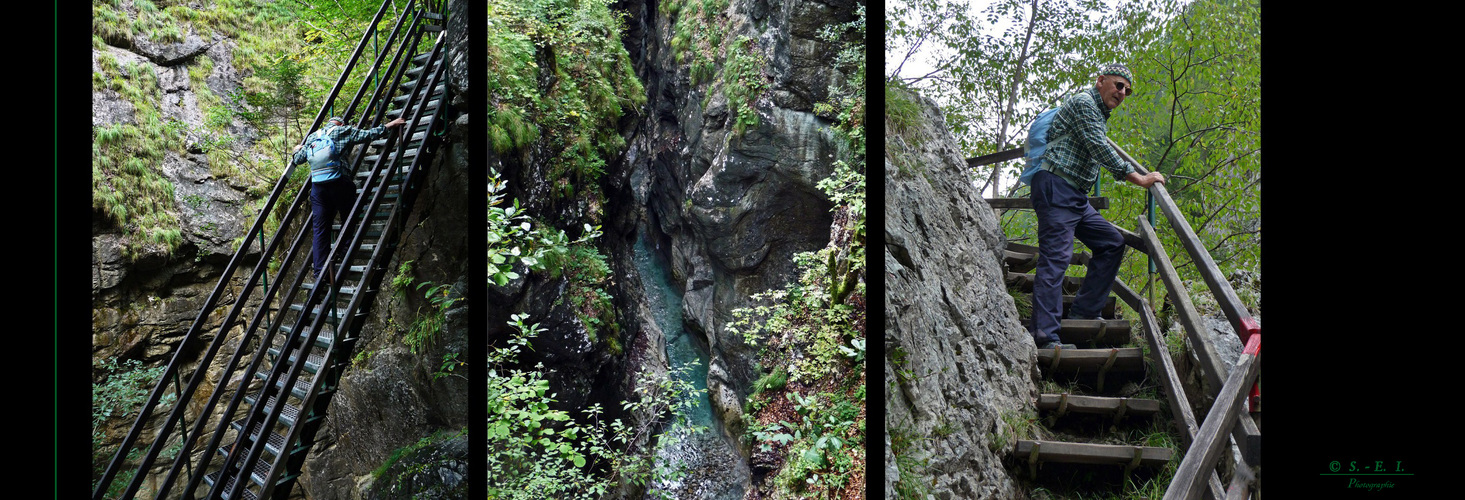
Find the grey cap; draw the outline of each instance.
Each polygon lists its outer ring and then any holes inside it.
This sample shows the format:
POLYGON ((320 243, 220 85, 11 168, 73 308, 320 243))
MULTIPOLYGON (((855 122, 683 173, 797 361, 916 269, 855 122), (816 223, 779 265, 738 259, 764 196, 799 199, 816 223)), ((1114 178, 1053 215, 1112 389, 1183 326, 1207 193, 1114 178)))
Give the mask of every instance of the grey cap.
POLYGON ((1125 65, 1117 63, 1113 63, 1105 66, 1100 70, 1099 75, 1114 75, 1123 77, 1133 85, 1134 80, 1129 69, 1125 65))

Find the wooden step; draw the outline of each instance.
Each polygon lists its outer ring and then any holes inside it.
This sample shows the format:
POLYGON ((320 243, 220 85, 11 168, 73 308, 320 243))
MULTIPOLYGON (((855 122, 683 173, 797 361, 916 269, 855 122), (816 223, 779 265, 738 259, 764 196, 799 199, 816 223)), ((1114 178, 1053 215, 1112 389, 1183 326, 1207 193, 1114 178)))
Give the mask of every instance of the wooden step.
MULTIPOLYGON (((1005 283, 1007 287, 1022 292, 1032 292, 1033 288, 1033 283, 1035 278, 1033 274, 1014 272, 1007 272, 1005 279, 1005 283)), ((1076 293, 1082 283, 1083 278, 1074 276, 1064 276, 1063 292, 1069 294, 1076 293)))
POLYGON ((1140 372, 1145 370, 1142 348, 1115 348, 1081 349, 1038 349, 1038 363, 1041 368, 1062 373, 1096 373, 1106 368, 1111 371, 1140 372))
POLYGON ((1124 466, 1126 474, 1137 467, 1162 467, 1172 459, 1173 453, 1169 448, 1157 447, 1062 442, 1054 441, 1022 440, 1017 443, 1015 458, 1028 464, 1030 475, 1036 480, 1038 464, 1045 462, 1100 465, 1113 465, 1124 466))
POLYGON ((1099 392, 1105 392, 1106 386, 1111 389, 1122 386, 1123 382, 1143 377, 1145 373, 1145 363, 1141 348, 1112 348, 1080 349, 1038 349, 1038 364, 1045 376, 1057 379, 1069 379, 1092 387, 1099 392))
POLYGON ((1092 320, 1074 319, 1061 319, 1060 324, 1059 337, 1063 342, 1081 345, 1097 345, 1118 346, 1128 344, 1131 340, 1131 328, 1129 320, 1115 319, 1092 320))
POLYGON ((1070 414, 1079 414, 1113 416, 1117 421, 1127 417, 1151 418, 1160 412, 1160 404, 1157 400, 1133 398, 1088 396, 1063 393, 1065 394, 1041 394, 1036 405, 1038 410, 1050 412, 1055 416, 1060 417, 1070 414))
MULTIPOLYGON (((1008 243, 1004 251, 1004 259, 1010 271, 1017 272, 1025 272, 1032 271, 1036 266, 1038 258, 1038 247, 1016 243, 1008 243)), ((1091 257, 1091 253, 1081 251, 1072 253, 1070 265, 1086 265, 1091 257)))

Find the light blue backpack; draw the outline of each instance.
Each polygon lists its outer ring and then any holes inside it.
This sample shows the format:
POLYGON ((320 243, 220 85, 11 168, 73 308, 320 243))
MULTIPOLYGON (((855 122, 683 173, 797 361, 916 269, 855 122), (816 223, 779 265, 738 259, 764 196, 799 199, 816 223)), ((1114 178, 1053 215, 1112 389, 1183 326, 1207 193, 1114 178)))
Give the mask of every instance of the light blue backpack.
POLYGON ((1018 179, 1023 183, 1031 185, 1032 176, 1040 169, 1043 155, 1047 146, 1052 143, 1065 138, 1067 134, 1049 141, 1047 135, 1052 121, 1056 116, 1060 108, 1053 108, 1040 113, 1029 127, 1029 133, 1025 139, 1023 148, 1027 165, 1018 179))
POLYGON ((312 182, 319 182, 333 178, 332 174, 338 176, 342 174, 341 167, 337 154, 335 142, 329 138, 329 133, 334 127, 334 125, 325 129, 320 129, 304 147, 306 159, 311 169, 312 182))

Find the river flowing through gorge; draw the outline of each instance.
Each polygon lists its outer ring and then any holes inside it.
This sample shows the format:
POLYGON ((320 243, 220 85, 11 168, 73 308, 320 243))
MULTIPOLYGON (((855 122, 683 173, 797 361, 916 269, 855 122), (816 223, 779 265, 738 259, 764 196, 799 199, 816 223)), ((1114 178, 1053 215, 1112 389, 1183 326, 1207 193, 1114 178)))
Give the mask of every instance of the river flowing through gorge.
POLYGON ((688 424, 701 430, 693 433, 684 427, 669 427, 661 439, 674 439, 675 443, 660 449, 657 459, 657 467, 682 468, 686 473, 675 480, 658 482, 647 498, 655 498, 658 491, 680 499, 734 500, 742 498, 750 478, 747 464, 723 429, 723 422, 714 416, 706 391, 709 364, 707 342, 684 328, 681 293, 672 281, 665 258, 642 229, 636 240, 633 256, 653 320, 664 334, 668 367, 673 375, 684 377, 686 382, 698 391, 699 400, 687 418, 688 424))

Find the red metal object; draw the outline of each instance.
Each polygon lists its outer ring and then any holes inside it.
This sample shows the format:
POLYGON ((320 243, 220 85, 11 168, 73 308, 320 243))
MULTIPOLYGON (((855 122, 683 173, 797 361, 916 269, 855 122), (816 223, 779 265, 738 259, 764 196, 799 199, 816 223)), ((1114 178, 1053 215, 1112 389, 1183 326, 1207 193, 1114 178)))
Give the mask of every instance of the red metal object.
POLYGON ((1260 325, 1256 322, 1254 318, 1246 317, 1240 320, 1243 331, 1239 333, 1241 339, 1244 344, 1248 343, 1253 335, 1260 334, 1260 325))
MULTIPOLYGON (((1260 353, 1260 345, 1261 341, 1260 328, 1254 321, 1248 318, 1244 321, 1250 330, 1248 334, 1243 352, 1254 357, 1259 357, 1260 353)), ((1253 413, 1260 412, 1260 383, 1259 380, 1253 385, 1248 401, 1248 411, 1253 413)))

